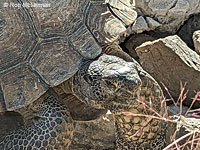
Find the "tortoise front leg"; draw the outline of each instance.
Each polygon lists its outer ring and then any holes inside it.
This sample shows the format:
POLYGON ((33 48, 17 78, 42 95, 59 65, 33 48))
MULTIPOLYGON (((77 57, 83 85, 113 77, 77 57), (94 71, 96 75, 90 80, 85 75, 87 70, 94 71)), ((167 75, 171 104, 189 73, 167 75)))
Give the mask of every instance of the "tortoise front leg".
POLYGON ((19 149, 34 150, 53 150, 55 149, 64 150, 68 149, 72 139, 73 133, 74 128, 71 116, 67 109, 61 104, 58 101, 54 96, 47 96, 41 103, 37 103, 33 105, 32 104, 33 109, 37 111, 37 116, 39 117, 34 118, 31 124, 25 126, 5 136, 0 143, 0 149, 3 150, 15 150, 19 149))
POLYGON ((165 110, 165 102, 162 101, 162 92, 160 87, 156 81, 150 76, 147 73, 145 76, 139 75, 142 81, 141 90, 139 95, 139 99, 135 100, 135 104, 130 106, 126 111, 130 113, 128 114, 120 113, 115 115, 116 137, 116 150, 162 150, 166 143, 166 132, 167 122, 162 119, 162 117, 166 117, 165 110))

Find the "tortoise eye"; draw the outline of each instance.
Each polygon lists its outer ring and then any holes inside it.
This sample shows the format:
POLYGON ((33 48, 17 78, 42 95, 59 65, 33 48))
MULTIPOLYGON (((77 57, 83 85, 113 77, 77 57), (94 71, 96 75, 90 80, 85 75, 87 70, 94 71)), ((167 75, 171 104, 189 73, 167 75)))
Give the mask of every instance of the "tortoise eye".
POLYGON ((116 88, 115 84, 111 81, 109 80, 105 80, 105 82, 107 86, 107 87, 112 88, 116 89, 114 88, 116 88))

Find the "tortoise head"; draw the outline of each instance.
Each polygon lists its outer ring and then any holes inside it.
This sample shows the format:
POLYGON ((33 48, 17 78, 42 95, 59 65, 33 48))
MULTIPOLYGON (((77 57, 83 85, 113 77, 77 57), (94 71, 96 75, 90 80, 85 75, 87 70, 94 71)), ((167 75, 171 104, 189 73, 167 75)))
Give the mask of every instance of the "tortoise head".
POLYGON ((74 77, 73 81, 72 90, 75 95, 81 100, 88 104, 98 108, 102 108, 106 104, 119 104, 117 105, 124 104, 129 104, 128 100, 133 101, 136 92, 140 89, 141 81, 134 63, 132 62, 127 62, 122 59, 118 57, 105 54, 93 61, 88 61, 83 64, 80 69, 74 77))

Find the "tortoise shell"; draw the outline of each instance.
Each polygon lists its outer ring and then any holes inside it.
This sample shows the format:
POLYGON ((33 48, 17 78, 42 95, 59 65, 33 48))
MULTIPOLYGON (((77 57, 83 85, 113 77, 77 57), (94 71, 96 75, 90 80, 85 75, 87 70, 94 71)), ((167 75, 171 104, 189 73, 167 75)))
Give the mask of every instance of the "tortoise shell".
POLYGON ((134 11, 119 1, 115 3, 111 0, 111 5, 103 0, 46 0, 45 2, 40 0, 2 0, 0 3, 0 112, 7 110, 8 111, 12 111, 19 108, 24 107, 37 99, 51 87, 56 86, 73 76, 77 71, 83 59, 93 59, 100 55, 102 51, 101 46, 117 40, 121 34, 125 32, 127 25, 134 22, 136 16, 134 11))

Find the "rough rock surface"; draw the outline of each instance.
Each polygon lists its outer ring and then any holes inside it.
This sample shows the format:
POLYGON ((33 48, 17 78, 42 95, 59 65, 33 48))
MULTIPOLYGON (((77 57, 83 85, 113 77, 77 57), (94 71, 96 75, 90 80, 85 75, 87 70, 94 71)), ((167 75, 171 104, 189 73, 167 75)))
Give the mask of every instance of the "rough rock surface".
POLYGON ((193 39, 195 50, 199 55, 200 53, 200 30, 196 31, 195 31, 193 35, 193 39))
POLYGON ((135 33, 142 33, 144 31, 148 31, 153 30, 158 27, 162 25, 161 24, 153 19, 149 17, 145 17, 145 19, 143 16, 139 16, 136 20, 132 27, 132 32, 135 33))
POLYGON ((133 22, 132 26, 128 27, 128 29, 126 31, 126 37, 132 34, 136 34, 141 33, 145 31, 151 31, 161 26, 161 24, 157 21, 150 17, 148 17, 138 16, 138 17, 134 23, 133 22))
POLYGON ((132 35, 128 38, 127 38, 125 42, 121 44, 125 51, 132 57, 137 60, 138 60, 138 57, 136 52, 135 49, 139 46, 144 43, 144 42, 157 40, 157 39, 166 37, 167 36, 172 35, 168 32, 163 33, 165 32, 162 33, 162 34, 159 32, 153 31, 149 31, 151 32, 146 32, 138 34, 134 34, 132 35))
MULTIPOLYGON (((168 89, 172 96, 176 99, 179 97, 180 91, 180 82, 187 83, 186 88, 189 92, 187 94, 187 100, 183 101, 186 105, 190 105, 195 94, 195 92, 200 90, 199 82, 200 84, 200 56, 195 52, 188 47, 179 37, 175 35, 176 36, 169 36, 165 38, 156 40, 152 42, 147 42, 136 48, 137 55, 139 56, 140 62, 143 68, 153 76, 160 84, 163 83, 168 89)), ((193 106, 200 107, 200 103, 198 102, 193 106)))
POLYGON ((163 32, 169 31, 170 32, 175 33, 178 29, 184 22, 184 21, 188 19, 188 17, 192 15, 200 12, 200 1, 198 0, 134 0, 134 2, 135 8, 138 14, 138 16, 148 16, 143 18, 145 18, 149 17, 154 20, 159 24, 159 30, 163 32))

